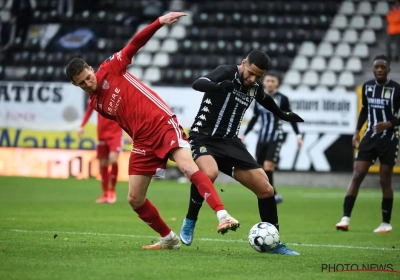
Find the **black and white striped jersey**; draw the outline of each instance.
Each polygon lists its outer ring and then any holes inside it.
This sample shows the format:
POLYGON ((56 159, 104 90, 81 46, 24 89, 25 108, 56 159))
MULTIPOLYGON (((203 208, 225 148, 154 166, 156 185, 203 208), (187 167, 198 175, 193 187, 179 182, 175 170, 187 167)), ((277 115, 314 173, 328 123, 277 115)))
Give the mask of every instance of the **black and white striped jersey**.
MULTIPOLYGON (((390 80, 384 85, 377 84, 376 80, 370 80, 363 85, 362 90, 362 108, 357 126, 358 131, 367 119, 367 127, 365 133, 370 135, 370 137, 374 137, 373 126, 380 122, 393 121, 399 117, 400 101, 400 86, 397 82, 390 80)), ((386 130, 381 133, 381 137, 387 136, 392 138, 397 137, 399 128, 399 126, 395 125, 386 130)))
POLYGON ((205 79, 217 83, 227 80, 231 80, 234 84, 234 88, 232 92, 226 93, 218 91, 205 92, 198 112, 191 128, 191 133, 195 133, 215 137, 232 138, 237 137, 240 127, 241 122, 246 111, 254 99, 259 100, 263 100, 265 96, 262 86, 256 83, 248 87, 243 86, 240 80, 240 75, 238 71, 238 65, 221 65, 211 72, 200 79, 205 79))
MULTIPOLYGON (((283 139, 283 132, 282 127, 283 121, 277 117, 272 113, 259 104, 257 102, 254 106, 253 116, 248 125, 244 133, 245 136, 250 132, 259 118, 261 118, 261 124, 259 134, 258 143, 267 143, 271 142, 280 141, 283 139)), ((289 112, 291 111, 289 100, 287 96, 278 91, 270 95, 282 111, 289 112)), ((295 133, 299 135, 300 133, 296 122, 292 122, 291 124, 295 133)))

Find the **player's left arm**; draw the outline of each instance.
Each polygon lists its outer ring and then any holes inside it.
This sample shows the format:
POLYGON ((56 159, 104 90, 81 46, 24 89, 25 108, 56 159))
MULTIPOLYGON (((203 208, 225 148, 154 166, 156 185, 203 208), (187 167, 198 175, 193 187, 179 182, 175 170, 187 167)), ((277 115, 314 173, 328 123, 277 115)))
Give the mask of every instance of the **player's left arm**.
POLYGON ((181 17, 187 14, 180 12, 172 12, 158 18, 151 24, 146 27, 134 36, 131 40, 121 51, 110 57, 107 61, 113 64, 118 64, 117 69, 114 68, 113 70, 125 70, 127 66, 131 63, 133 57, 151 38, 163 25, 169 26, 175 23, 181 17))
MULTIPOLYGON (((291 125, 293 129, 296 134, 297 138, 297 145, 299 149, 301 148, 303 143, 301 134, 298 127, 297 122, 291 122, 291 125)), ((283 95, 282 94, 281 106, 281 110, 285 112, 289 112, 293 111, 291 109, 290 102, 287 96, 283 95)))
POLYGON ((281 119, 290 122, 304 122, 304 120, 299 116, 295 113, 291 112, 283 112, 278 106, 271 96, 267 94, 265 94, 263 88, 259 87, 256 94, 255 98, 258 103, 281 119))

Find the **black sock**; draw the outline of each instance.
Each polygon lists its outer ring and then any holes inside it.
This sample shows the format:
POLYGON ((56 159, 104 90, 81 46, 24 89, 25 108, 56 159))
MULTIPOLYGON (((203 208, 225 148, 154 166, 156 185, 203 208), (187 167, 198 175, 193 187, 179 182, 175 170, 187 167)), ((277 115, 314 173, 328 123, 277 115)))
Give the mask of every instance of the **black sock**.
POLYGON ((274 191, 274 195, 278 194, 277 193, 274 185, 273 178, 273 171, 265 171, 266 174, 269 180, 270 185, 273 187, 274 191))
POLYGON ((203 203, 204 199, 200 194, 197 188, 194 184, 191 184, 190 195, 190 199, 188 211, 186 218, 192 220, 197 221, 198 215, 203 203))
POLYGON ((267 222, 273 224, 278 230, 279 231, 278 217, 277 208, 276 202, 274 196, 270 196, 272 197, 264 198, 258 198, 258 205, 260 217, 262 222, 267 222))
POLYGON ((382 214, 383 222, 386 223, 390 224, 392 210, 393 202, 393 198, 383 198, 382 201, 382 214))
POLYGON ((343 208, 344 208, 343 216, 351 217, 350 216, 353 209, 356 198, 355 196, 346 195, 345 199, 344 200, 344 204, 343 208))

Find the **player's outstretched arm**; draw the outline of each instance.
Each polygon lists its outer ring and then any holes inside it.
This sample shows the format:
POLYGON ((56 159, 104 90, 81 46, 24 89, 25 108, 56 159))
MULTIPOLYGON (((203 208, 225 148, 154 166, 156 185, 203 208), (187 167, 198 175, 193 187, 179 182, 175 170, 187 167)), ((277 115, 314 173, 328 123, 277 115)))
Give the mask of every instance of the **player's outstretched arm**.
POLYGON ((93 111, 93 109, 89 104, 86 110, 81 124, 79 129, 78 130, 78 137, 81 138, 83 136, 84 132, 84 127, 88 121, 93 111))
POLYGON ((273 113, 278 117, 283 120, 289 122, 304 122, 304 120, 299 116, 295 113, 291 112, 283 112, 278 106, 274 100, 269 95, 264 93, 263 89, 260 86, 260 89, 257 94, 255 98, 257 102, 265 108, 273 113))
POLYGON ((221 91, 225 93, 231 92, 234 88, 233 82, 229 80, 230 75, 232 70, 223 65, 221 65, 208 74, 198 79, 192 84, 192 88, 197 91, 204 92, 221 91))
POLYGON ((145 28, 135 35, 125 48, 123 49, 123 53, 131 60, 132 58, 137 52, 140 48, 144 46, 157 31, 164 25, 169 26, 177 22, 178 18, 182 17, 187 15, 181 12, 172 12, 160 17, 151 24, 145 28))

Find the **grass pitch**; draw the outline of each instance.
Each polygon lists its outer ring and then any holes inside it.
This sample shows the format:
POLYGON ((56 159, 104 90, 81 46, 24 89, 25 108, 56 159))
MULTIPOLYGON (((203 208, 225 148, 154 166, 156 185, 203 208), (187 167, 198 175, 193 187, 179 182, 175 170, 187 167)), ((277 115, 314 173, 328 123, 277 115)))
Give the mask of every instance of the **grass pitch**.
MULTIPOLYGON (((256 199, 252 193, 239 185, 216 185, 218 191, 228 211, 241 222, 241 227, 236 233, 230 232, 223 236, 216 234, 217 218, 205 204, 197 224, 194 243, 189 247, 182 245, 181 250, 165 251, 144 251, 140 246, 157 241, 157 236, 148 226, 138 219, 126 201, 127 183, 120 183, 117 187, 118 202, 113 205, 93 203, 100 193, 99 181, 91 180, 64 180, 0 177, 0 279, 163 279, 331 279, 400 279, 400 273, 376 272, 364 272, 334 273, 322 272, 322 265, 355 264, 359 266, 375 264, 382 269, 385 264, 387 269, 400 270, 400 205, 399 192, 395 193, 392 223, 394 231, 388 234, 375 234, 371 231, 381 223, 381 192, 377 190, 361 190, 354 209, 349 232, 337 232, 333 226, 341 218, 344 189, 300 188, 278 187, 278 191, 284 196, 284 202, 278 206, 281 230, 281 240, 300 253, 299 257, 263 254, 255 252, 247 243, 247 232, 259 219, 256 199)), ((162 216, 177 234, 185 214, 189 195, 189 185, 168 181, 153 181, 147 195, 158 208, 162 216)))

